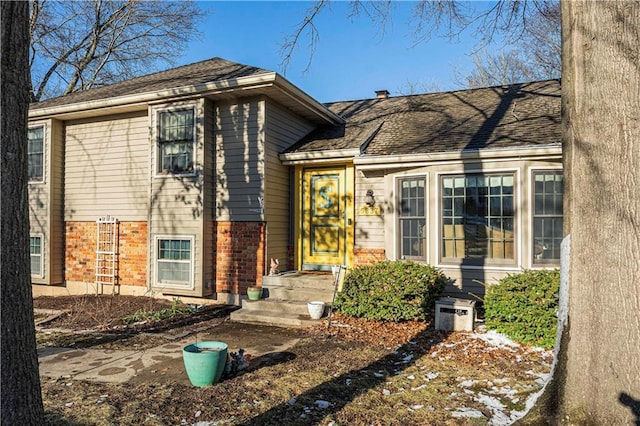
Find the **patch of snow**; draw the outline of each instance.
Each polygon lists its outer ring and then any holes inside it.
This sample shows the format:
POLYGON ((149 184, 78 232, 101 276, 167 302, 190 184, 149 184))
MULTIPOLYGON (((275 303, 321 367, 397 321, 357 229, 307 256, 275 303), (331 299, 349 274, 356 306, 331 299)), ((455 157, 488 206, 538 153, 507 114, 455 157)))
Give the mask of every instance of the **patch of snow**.
POLYGON ((420 404, 414 404, 409 407, 410 410, 418 410, 424 408, 424 405, 420 404))
POLYGON ((407 376, 407 379, 411 380, 415 380, 415 376, 412 374, 411 374, 407 376))
POLYGON ((465 388, 470 387, 478 383, 478 381, 476 380, 465 380, 457 386, 465 388))
POLYGON ((424 376, 427 381, 432 380, 438 378, 440 374, 435 372, 431 372, 424 376))
POLYGON ((385 376, 385 375, 381 373, 377 372, 375 374, 374 372, 374 376, 378 378, 386 377, 385 376))
POLYGON ((514 348, 519 348, 520 346, 505 335, 491 330, 485 333, 474 333, 470 335, 472 338, 479 339, 493 346, 504 349, 510 350, 514 348))
POLYGON ((291 406, 295 405, 295 404, 297 400, 296 398, 291 398, 291 399, 287 401, 287 405, 291 406))
POLYGON ((485 416, 478 410, 466 407, 462 407, 457 409, 453 412, 450 414, 454 417, 459 418, 463 417, 466 418, 481 418, 485 416))
POLYGON ((383 389, 382 394, 383 392, 383 395, 387 396, 391 395, 391 391, 387 389, 383 389))
POLYGON ((496 398, 488 395, 479 394, 478 398, 475 398, 475 400, 485 405, 493 411, 500 411, 507 407, 496 398))
POLYGON ((412 391, 415 391, 420 390, 426 388, 426 386, 424 383, 423 385, 419 385, 421 386, 411 388, 412 391))
POLYGON ((350 386, 352 382, 352 380, 347 378, 345 381, 345 385, 348 386, 350 386))

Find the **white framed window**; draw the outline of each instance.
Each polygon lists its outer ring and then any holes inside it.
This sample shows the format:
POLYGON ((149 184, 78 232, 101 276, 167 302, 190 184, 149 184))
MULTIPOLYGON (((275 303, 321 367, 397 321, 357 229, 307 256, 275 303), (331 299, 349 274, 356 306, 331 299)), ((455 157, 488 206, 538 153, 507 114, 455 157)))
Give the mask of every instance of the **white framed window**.
POLYGON ((457 260, 469 265, 482 265, 486 263, 511 265, 516 262, 515 191, 514 185, 515 177, 514 173, 470 173, 458 175, 442 176, 440 180, 441 188, 441 258, 444 262, 457 260))
POLYGON ((42 244, 43 240, 42 235, 31 235, 30 238, 29 248, 30 252, 30 260, 31 276, 38 277, 42 277, 44 268, 43 267, 43 258, 42 254, 43 250, 42 244))
POLYGON ((559 170, 533 170, 533 210, 532 214, 533 220, 532 232, 533 236, 532 261, 533 265, 558 265, 560 261, 560 249, 563 233, 563 172, 559 170))
POLYGON ((399 209, 398 218, 399 222, 398 226, 399 230, 399 255, 400 259, 414 260, 426 260, 427 242, 426 191, 426 178, 422 176, 420 177, 406 177, 398 179, 399 209))
POLYGON ((44 182, 44 126, 39 126, 28 129, 28 137, 27 141, 28 145, 27 149, 28 153, 28 178, 30 183, 44 182))
POLYGON ((187 289, 193 289, 193 258, 194 238, 191 236, 155 236, 155 249, 156 277, 155 281, 157 286, 187 289))
POLYGON ((158 145, 157 166, 158 174, 180 174, 191 173, 194 171, 195 131, 195 108, 189 108, 187 109, 166 110, 158 112, 158 145))

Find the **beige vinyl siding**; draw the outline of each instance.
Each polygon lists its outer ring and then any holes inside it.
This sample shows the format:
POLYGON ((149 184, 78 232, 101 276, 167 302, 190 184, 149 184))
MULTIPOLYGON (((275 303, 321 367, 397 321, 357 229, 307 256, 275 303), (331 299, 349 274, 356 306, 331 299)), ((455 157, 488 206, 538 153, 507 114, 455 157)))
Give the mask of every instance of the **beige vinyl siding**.
POLYGON ((31 236, 42 236, 41 247, 42 277, 34 276, 31 282, 41 284, 49 284, 51 259, 50 251, 51 243, 51 234, 50 230, 51 222, 51 189, 50 184, 51 156, 50 149, 52 142, 52 131, 51 120, 31 122, 28 127, 31 128, 43 127, 43 149, 44 153, 43 166, 43 182, 29 182, 28 187, 30 231, 31 236))
MULTIPOLYGON (((381 171, 356 171, 355 176, 356 199, 355 214, 355 246, 361 248, 381 248, 385 247, 385 216, 388 206, 386 199, 384 173, 381 171), (380 208, 381 216, 373 216, 359 215, 359 209, 365 205, 364 200, 367 190, 373 190, 375 201, 375 205, 380 208)), ((391 255, 387 248, 387 256, 391 255)))
POLYGON ((49 170, 49 180, 51 207, 49 211, 50 222, 49 259, 47 263, 50 272, 49 279, 49 284, 61 284, 64 280, 64 247, 65 243, 64 236, 65 231, 64 218, 64 126, 62 121, 52 120, 51 125, 51 136, 49 170))
POLYGON ((69 221, 95 221, 98 217, 109 215, 117 218, 121 221, 143 221, 147 219, 149 202, 149 123, 146 111, 106 117, 98 121, 90 119, 67 122, 65 148, 65 219, 69 221))
POLYGON ((151 241, 149 256, 151 260, 150 283, 157 288, 163 288, 156 285, 156 253, 155 236, 178 237, 193 237, 192 258, 192 267, 194 272, 193 283, 194 289, 166 289, 167 294, 181 294, 200 295, 202 291, 203 277, 203 261, 204 257, 203 246, 203 228, 204 184, 203 168, 204 158, 204 100, 155 106, 151 109, 152 149, 151 205, 149 219, 149 232, 151 241), (196 141, 194 152, 194 172, 190 173, 171 175, 156 175, 158 149, 157 138, 157 122, 158 112, 173 108, 178 109, 195 108, 196 141))
POLYGON ((215 147, 216 217, 217 221, 259 221, 263 220, 259 212, 258 197, 264 197, 264 185, 263 178, 265 169, 264 154, 264 124, 265 120, 264 101, 256 98, 246 100, 240 99, 233 103, 223 102, 215 105, 215 147))
POLYGON ((214 233, 215 235, 215 176, 214 145, 215 143, 213 130, 215 124, 214 107, 212 103, 205 100, 204 105, 204 134, 203 167, 205 179, 204 186, 202 191, 203 205, 203 212, 202 216, 203 224, 203 255, 201 260, 203 267, 202 275, 203 285, 203 293, 209 294, 215 290, 215 266, 216 254, 214 233))
POLYGON ((288 255, 288 246, 291 241, 289 231, 292 224, 290 220, 292 216, 290 204, 290 171, 288 167, 281 164, 278 155, 311 131, 313 126, 276 103, 269 101, 266 107, 266 133, 265 156, 266 169, 265 176, 265 219, 267 223, 267 259, 276 258, 280 260, 281 265, 280 269, 285 269, 288 255))

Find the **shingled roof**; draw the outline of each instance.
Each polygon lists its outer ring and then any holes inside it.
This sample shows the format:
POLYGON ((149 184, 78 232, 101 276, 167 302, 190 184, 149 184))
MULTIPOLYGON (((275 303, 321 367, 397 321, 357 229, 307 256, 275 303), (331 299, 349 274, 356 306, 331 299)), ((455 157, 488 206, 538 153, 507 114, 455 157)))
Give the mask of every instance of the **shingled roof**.
POLYGON ((104 86, 43 101, 31 105, 31 109, 37 109, 105 99, 126 95, 131 95, 151 92, 220 81, 273 73, 268 70, 241 64, 216 57, 210 59, 194 63, 104 86))
POLYGON ((399 155, 472 150, 509 148, 557 144, 561 142, 560 93, 560 80, 548 80, 536 82, 468 90, 333 103, 327 104, 328 108, 346 120, 344 125, 322 127, 315 130, 289 149, 288 153, 361 148, 362 153, 368 155, 399 155))

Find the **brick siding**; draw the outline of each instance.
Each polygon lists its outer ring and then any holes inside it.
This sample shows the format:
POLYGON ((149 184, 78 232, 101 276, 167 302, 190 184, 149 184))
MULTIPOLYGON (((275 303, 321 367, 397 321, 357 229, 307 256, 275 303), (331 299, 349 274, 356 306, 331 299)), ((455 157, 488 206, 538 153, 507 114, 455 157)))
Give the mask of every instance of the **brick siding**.
POLYGON ((228 292, 242 295, 246 294, 246 289, 250 286, 261 285, 262 277, 265 273, 265 248, 264 244, 265 226, 264 222, 216 222, 216 251, 215 255, 216 287, 216 292, 228 292))
POLYGON ((354 248, 354 266, 365 265, 370 265, 382 261, 386 260, 385 253, 385 249, 381 248, 354 248))
MULTIPOLYGON (((91 283, 95 281, 96 241, 97 227, 96 222, 65 222, 65 280, 91 283)), ((118 276, 118 283, 122 285, 141 286, 147 286, 147 222, 120 222, 118 230, 119 239, 118 276)))

